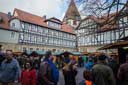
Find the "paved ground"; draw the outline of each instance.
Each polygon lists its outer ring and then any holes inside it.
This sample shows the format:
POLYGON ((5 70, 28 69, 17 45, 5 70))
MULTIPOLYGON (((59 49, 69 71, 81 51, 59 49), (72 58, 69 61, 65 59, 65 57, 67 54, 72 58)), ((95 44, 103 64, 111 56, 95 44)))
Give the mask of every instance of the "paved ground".
MULTIPOLYGON (((78 73, 76 77, 76 84, 79 85, 79 82, 83 80, 83 74, 84 68, 78 68, 78 73)), ((60 73, 58 85, 64 85, 64 78, 61 70, 60 69, 60 73)))

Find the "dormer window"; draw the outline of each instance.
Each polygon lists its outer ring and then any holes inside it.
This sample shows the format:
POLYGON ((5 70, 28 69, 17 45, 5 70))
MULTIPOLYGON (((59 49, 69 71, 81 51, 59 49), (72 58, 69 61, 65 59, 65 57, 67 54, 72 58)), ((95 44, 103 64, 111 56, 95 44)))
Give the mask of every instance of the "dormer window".
POLYGON ((61 29, 62 22, 58 19, 54 17, 51 18, 46 20, 47 23, 49 27, 55 28, 56 29, 61 29))
POLYGON ((48 22, 48 26, 51 27, 59 29, 61 28, 61 25, 57 23, 49 21, 48 22))

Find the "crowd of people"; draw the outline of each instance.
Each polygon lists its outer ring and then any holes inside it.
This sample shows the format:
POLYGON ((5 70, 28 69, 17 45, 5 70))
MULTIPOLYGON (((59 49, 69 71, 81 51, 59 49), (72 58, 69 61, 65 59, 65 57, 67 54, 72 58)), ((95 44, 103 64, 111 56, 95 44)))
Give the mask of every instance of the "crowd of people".
POLYGON ((104 54, 103 53, 97 56, 93 55, 79 56, 77 59, 73 57, 70 58, 69 56, 65 57, 58 57, 55 59, 52 54, 51 51, 47 51, 44 56, 40 57, 36 57, 24 55, 20 56, 14 56, 12 50, 7 50, 5 54, 0 53, 0 85, 44 85, 57 85, 59 80, 59 70, 61 70, 63 74, 65 83, 65 85, 76 85, 76 76, 78 73, 79 72, 78 69, 82 67, 83 68, 85 68, 83 75, 84 80, 81 80, 81 82, 79 82, 79 85, 128 85, 128 55, 126 58, 126 63, 119 65, 117 61, 115 56, 111 56, 109 57, 104 54))

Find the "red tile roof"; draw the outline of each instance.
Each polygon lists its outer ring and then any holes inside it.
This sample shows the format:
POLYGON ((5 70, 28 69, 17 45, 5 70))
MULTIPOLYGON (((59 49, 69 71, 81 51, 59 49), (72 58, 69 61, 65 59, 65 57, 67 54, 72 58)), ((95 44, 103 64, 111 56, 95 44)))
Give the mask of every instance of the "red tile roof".
POLYGON ((13 14, 14 16, 15 17, 21 20, 22 21, 23 21, 35 24, 42 26, 46 26, 48 25, 44 22, 45 18, 44 20, 43 17, 38 16, 24 11, 17 9, 15 9, 13 14), (18 16, 15 16, 15 12, 17 15, 18 16))
MULTIPOLYGON (((44 26, 48 28, 49 28, 53 29, 47 25, 46 20, 47 19, 43 19, 45 18, 29 13, 18 9, 15 9, 13 15, 14 17, 11 19, 16 18, 17 18, 21 20, 22 21, 30 23, 35 24, 42 26, 44 26), (15 15, 16 13, 16 17, 15 15)), ((64 24, 62 25, 61 26, 61 31, 69 33, 75 34, 74 31, 71 26, 69 26, 65 24, 64 24)), ((53 20, 55 18, 49 18, 53 20)), ((60 21, 58 20, 56 19, 56 21, 60 21)))
POLYGON ((4 13, 0 12, 0 17, 3 19, 1 23, 0 21, 0 28, 10 29, 9 28, 9 21, 8 23, 9 20, 8 15, 4 13))
POLYGON ((70 26, 66 24, 63 23, 62 27, 62 31, 63 31, 75 34, 75 30, 70 26))

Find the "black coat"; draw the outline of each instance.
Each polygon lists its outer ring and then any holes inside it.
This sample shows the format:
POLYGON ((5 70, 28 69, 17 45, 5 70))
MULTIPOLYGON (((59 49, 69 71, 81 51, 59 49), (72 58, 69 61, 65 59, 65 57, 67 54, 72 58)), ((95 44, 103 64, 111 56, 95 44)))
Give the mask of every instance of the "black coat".
POLYGON ((76 76, 77 75, 77 71, 75 70, 63 70, 64 77, 65 81, 65 85, 76 85, 75 75, 76 76))

